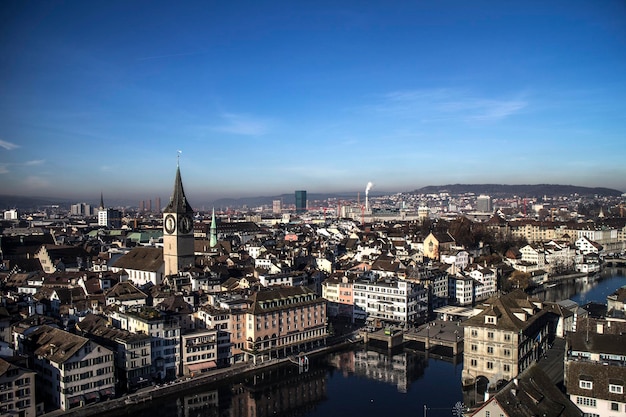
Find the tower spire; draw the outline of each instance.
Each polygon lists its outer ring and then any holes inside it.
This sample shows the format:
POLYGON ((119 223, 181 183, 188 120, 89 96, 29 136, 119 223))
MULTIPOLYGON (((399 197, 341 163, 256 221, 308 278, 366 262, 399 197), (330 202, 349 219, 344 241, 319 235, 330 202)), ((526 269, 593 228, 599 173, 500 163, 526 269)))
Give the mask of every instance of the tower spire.
POLYGON ((164 213, 189 213, 193 212, 193 210, 186 198, 184 190, 180 173, 180 168, 177 163, 176 175, 173 193, 167 206, 164 211, 164 213))
POLYGON ((100 205, 99 207, 101 210, 104 209, 103 194, 101 190, 101 194, 100 205))
POLYGON ((214 248, 217 244, 217 231, 215 215, 215 209, 213 208, 211 221, 210 232, 210 246, 214 248))

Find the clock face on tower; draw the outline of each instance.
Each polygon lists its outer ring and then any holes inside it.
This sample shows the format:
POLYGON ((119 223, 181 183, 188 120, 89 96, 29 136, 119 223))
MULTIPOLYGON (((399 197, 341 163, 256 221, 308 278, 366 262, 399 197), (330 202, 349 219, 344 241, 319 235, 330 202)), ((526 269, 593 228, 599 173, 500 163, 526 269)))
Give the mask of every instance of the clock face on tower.
POLYGON ((173 215, 172 214, 168 214, 165 219, 164 225, 166 233, 170 234, 174 233, 176 229, 176 221, 173 215))
POLYGON ((181 233, 186 234, 191 232, 193 227, 193 224, 191 218, 187 215, 182 215, 179 221, 179 228, 181 233))

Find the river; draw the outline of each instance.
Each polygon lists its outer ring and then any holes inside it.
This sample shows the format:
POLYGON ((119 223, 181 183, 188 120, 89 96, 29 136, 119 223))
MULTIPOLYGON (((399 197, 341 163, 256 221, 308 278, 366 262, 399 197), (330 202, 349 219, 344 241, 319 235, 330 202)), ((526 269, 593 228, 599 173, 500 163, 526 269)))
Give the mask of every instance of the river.
MULTIPOLYGON (((389 354, 386 350, 359 347, 312 358, 308 370, 301 370, 295 365, 285 365, 244 377, 237 377, 170 397, 155 399, 149 405, 125 410, 114 414, 138 417, 203 417, 207 416, 252 417, 282 416, 315 417, 324 417, 356 415, 360 417, 394 415, 423 416, 452 416, 455 405, 462 403, 463 395, 461 384, 462 357, 448 358, 433 353, 426 354, 405 349, 389 354)), ((551 301, 567 298, 583 303, 591 301, 606 302, 606 296, 626 284, 626 277, 621 270, 611 272, 588 284, 578 282, 548 289, 540 295, 551 301)))

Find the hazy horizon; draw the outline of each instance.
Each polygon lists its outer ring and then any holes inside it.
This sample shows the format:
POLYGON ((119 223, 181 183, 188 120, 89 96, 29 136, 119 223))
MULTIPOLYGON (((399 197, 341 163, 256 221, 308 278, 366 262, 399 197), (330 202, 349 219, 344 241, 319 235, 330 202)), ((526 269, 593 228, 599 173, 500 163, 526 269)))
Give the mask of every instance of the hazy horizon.
POLYGON ((364 189, 370 181, 379 192, 408 191, 432 184, 479 183, 522 184, 570 184, 626 190, 626 99, 626 2, 615 0, 592 2, 577 0, 512 4, 487 0, 379 3, 347 2, 224 2, 110 1, 105 3, 55 0, 34 3, 10 0, 0 3, 3 40, 0 44, 0 75, 4 81, 0 101, 0 194, 35 196, 47 195, 79 200, 92 196, 132 200, 169 199, 179 158, 183 182, 190 199, 238 198, 291 193, 297 189, 333 193, 364 189))
MULTIPOLYGON (((284 204, 295 204, 294 191, 277 194, 266 194, 262 193, 255 195, 219 198, 214 200, 208 200, 199 195, 192 195, 186 193, 188 199, 195 209, 209 210, 214 207, 219 209, 245 204, 259 205, 261 201, 266 200, 263 204, 270 205, 273 199, 280 198, 284 204)), ((13 198, 16 202, 20 199, 39 199, 62 204, 68 204, 86 203, 94 207, 100 204, 100 193, 96 196, 72 197, 44 196, 46 195, 32 196, 8 195, 0 194, 0 204, 5 204, 5 209, 15 208, 11 202, 13 198)), ((162 209, 170 199, 170 193, 165 197, 161 196, 129 198, 121 197, 114 195, 103 195, 104 202, 106 207, 138 207, 141 201, 151 200, 152 207, 156 208, 156 197, 160 198, 162 209)), ((365 190, 358 191, 328 192, 311 192, 307 190, 307 200, 311 202, 334 197, 344 201, 364 200, 366 194, 365 190)), ((502 186, 507 187, 538 187, 543 185, 559 187, 579 187, 572 184, 442 184, 440 185, 430 185, 425 187, 466 186, 468 193, 470 187, 502 186)), ((384 191, 371 189, 368 193, 371 197, 382 197, 400 193, 411 193, 421 189, 416 188, 411 190, 398 190, 384 191)), ((612 189, 608 187, 582 187, 586 188, 597 188, 612 189)), ((520 193, 519 197, 531 196, 529 194, 520 193)), ((621 193, 625 193, 621 190, 613 189, 621 193)), ((536 197, 542 197, 538 194, 532 195, 536 197)), ((451 191, 452 196, 457 192, 451 191)))

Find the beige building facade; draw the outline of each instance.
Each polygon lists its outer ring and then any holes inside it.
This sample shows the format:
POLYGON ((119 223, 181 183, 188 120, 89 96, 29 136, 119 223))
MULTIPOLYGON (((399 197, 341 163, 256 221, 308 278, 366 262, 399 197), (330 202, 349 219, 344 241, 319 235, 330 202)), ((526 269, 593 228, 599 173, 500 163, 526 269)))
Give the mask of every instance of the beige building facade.
POLYGON ((492 297, 476 308, 483 309, 480 313, 464 322, 464 367, 462 373, 463 385, 473 384, 480 376, 488 379, 490 384, 496 384, 502 380, 511 380, 537 360, 546 351, 548 338, 548 326, 547 313, 541 301, 529 298, 523 291, 519 290, 499 297, 492 297))

